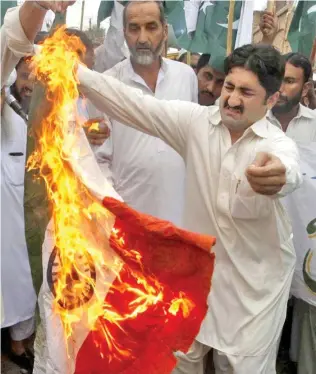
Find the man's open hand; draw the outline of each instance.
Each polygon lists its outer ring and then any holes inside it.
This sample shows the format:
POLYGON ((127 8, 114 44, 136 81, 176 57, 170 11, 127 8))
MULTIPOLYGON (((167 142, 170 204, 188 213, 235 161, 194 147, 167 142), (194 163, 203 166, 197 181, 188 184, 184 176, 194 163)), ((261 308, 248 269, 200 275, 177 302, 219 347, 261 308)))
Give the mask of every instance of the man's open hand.
POLYGON ((67 7, 74 4, 75 2, 75 0, 73 1, 37 1, 37 3, 48 10, 53 10, 51 11, 63 13, 66 11, 67 7))
POLYGON ((285 167, 279 158, 269 153, 263 152, 258 152, 256 157, 252 164, 247 168, 246 172, 246 176, 250 185, 254 191, 260 194, 267 195, 274 195, 278 193, 286 183, 286 169, 285 167))

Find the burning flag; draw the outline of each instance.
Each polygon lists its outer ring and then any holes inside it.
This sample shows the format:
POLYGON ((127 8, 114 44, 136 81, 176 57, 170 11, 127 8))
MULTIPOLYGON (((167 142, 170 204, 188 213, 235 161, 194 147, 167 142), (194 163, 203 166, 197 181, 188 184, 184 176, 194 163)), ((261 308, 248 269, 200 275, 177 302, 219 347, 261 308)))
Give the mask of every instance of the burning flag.
POLYGON ((80 52, 84 49, 78 38, 64 34, 64 28, 59 28, 53 36, 45 41, 40 54, 34 57, 35 73, 38 83, 34 95, 42 99, 41 104, 31 108, 30 119, 33 150, 28 160, 27 167, 33 178, 44 182, 50 213, 38 214, 42 219, 51 218, 45 234, 43 249, 44 278, 40 296, 40 306, 47 342, 41 356, 37 354, 34 373, 86 374, 90 373, 161 374, 170 373, 177 363, 173 353, 178 350, 186 352, 193 342, 207 311, 206 299, 210 289, 215 255, 209 252, 216 239, 180 230, 167 222, 136 212, 125 204, 104 178, 95 160, 83 131, 82 122, 76 113, 76 101, 79 96, 76 77, 74 73, 80 52))

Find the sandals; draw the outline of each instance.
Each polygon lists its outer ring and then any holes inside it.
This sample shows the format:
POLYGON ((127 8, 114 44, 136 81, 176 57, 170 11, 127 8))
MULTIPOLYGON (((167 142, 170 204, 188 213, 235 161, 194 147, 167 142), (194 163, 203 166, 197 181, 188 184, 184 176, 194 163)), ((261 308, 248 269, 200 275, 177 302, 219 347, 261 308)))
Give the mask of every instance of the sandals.
POLYGON ((30 374, 33 372, 34 360, 34 356, 32 352, 28 349, 26 349, 26 350, 23 354, 19 355, 18 355, 11 351, 8 355, 8 358, 14 363, 21 368, 21 373, 26 374, 30 374))

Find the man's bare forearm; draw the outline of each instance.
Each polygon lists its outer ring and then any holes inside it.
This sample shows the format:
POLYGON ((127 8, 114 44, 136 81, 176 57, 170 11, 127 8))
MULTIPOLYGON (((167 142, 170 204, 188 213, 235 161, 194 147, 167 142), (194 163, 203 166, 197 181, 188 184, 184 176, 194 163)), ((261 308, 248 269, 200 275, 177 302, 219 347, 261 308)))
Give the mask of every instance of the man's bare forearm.
POLYGON ((37 5, 36 5, 34 1, 25 1, 23 5, 21 6, 19 15, 21 24, 25 34, 29 41, 33 42, 37 34, 41 29, 47 10, 37 5))

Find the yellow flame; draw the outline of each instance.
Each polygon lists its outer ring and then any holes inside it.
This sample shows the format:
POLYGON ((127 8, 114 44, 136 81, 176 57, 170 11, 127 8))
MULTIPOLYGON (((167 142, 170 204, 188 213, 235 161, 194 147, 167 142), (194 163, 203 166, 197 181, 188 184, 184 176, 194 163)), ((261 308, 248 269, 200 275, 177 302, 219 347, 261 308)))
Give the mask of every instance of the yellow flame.
POLYGON ((99 123, 97 122, 95 122, 91 124, 88 129, 88 132, 96 131, 98 132, 100 128, 99 125, 99 123))
POLYGON ((183 292, 180 292, 179 298, 173 299, 171 303, 170 307, 168 311, 170 313, 173 315, 177 315, 179 311, 180 310, 181 310, 184 317, 184 318, 188 318, 191 312, 195 306, 193 302, 188 298, 185 296, 183 292))
MULTIPOLYGON (((83 123, 76 114, 76 101, 79 97, 75 70, 79 60, 78 50, 84 51, 84 47, 76 36, 66 35, 62 26, 49 38, 45 40, 40 54, 34 57, 35 76, 46 88, 46 97, 51 106, 49 113, 43 118, 35 152, 28 159, 28 169, 38 169, 40 175, 45 181, 48 199, 52 203, 54 226, 54 240, 57 249, 55 263, 57 268, 54 272, 54 311, 61 317, 67 341, 73 334, 76 324, 83 324, 90 330, 102 332, 109 349, 108 359, 111 360, 115 357, 123 358, 133 354, 116 342, 109 328, 97 321, 102 317, 122 330, 121 322, 127 319, 135 319, 139 314, 143 313, 151 306, 164 302, 164 287, 153 277, 145 277, 142 273, 129 270, 131 274, 137 281, 138 287, 123 282, 119 276, 124 262, 117 259, 110 261, 104 252, 106 245, 103 232, 98 231, 98 222, 109 222, 112 216, 88 191, 71 169, 69 162, 70 158, 79 158, 78 149, 74 146, 78 132, 82 130, 83 123), (128 306, 128 312, 121 313, 113 308, 105 299, 105 294, 96 285, 97 274, 102 274, 108 268, 121 283, 102 285, 108 287, 110 292, 118 292, 122 294, 126 291, 135 296, 128 306)), ((184 316, 188 317, 194 304, 181 293, 171 304, 164 305, 165 311, 175 315, 181 310, 184 316)), ((124 233, 117 229, 112 228, 112 237, 125 254, 142 267, 142 255, 135 249, 129 250, 125 248, 124 233)), ((96 124, 92 124, 89 129, 96 129, 96 124)))

